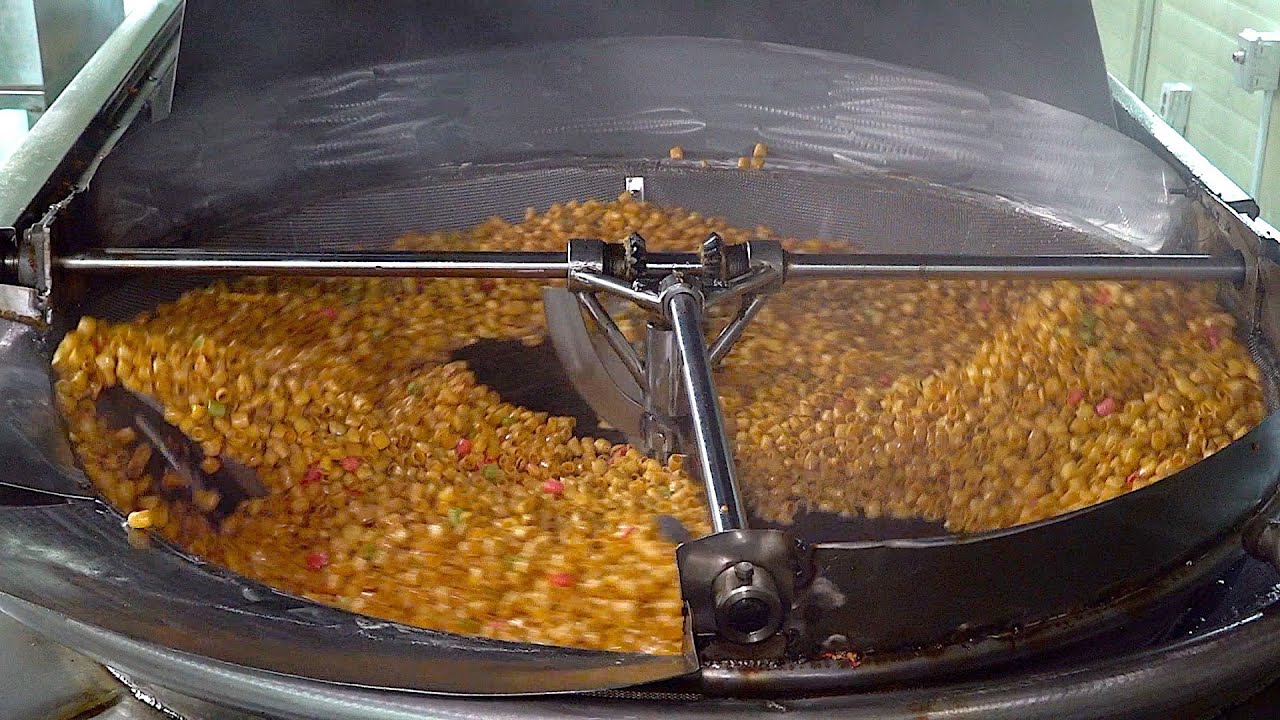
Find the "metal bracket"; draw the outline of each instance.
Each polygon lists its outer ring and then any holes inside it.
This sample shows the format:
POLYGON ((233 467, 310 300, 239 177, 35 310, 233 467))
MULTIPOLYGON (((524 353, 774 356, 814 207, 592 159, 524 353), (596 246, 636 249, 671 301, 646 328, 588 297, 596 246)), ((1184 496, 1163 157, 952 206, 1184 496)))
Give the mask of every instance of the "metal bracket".
POLYGON ((568 275, 567 280, 567 289, 575 292, 593 289, 583 282, 583 278, 592 275, 602 275, 605 270, 605 243, 599 240, 573 238, 568 241, 567 246, 568 275))
POLYGON ((630 194, 635 199, 642 202, 645 201, 645 178, 642 176, 627 176, 625 179, 625 191, 630 194))
POLYGON ((808 578, 806 548, 787 533, 777 530, 753 530, 740 529, 715 534, 682 544, 676 551, 682 594, 687 606, 689 631, 699 656, 707 660, 779 657, 785 653, 790 638, 800 637, 799 614, 791 612, 800 590, 799 583, 808 578))
POLYGON ((42 218, 27 229, 24 234, 24 242, 19 243, 18 283, 34 288, 43 300, 47 298, 52 289, 52 265, 50 228, 57 213, 66 205, 67 199, 52 207, 42 218))
POLYGON ((1196 198, 1206 212, 1199 231, 1206 250, 1221 252, 1228 248, 1235 251, 1241 261, 1242 273, 1234 282, 1239 299, 1239 309, 1251 333, 1257 332, 1263 320, 1262 313, 1264 296, 1262 261, 1272 262, 1262 243, 1275 241, 1264 239, 1263 235, 1248 225, 1254 221, 1244 218, 1218 198, 1206 193, 1197 193, 1196 198))
POLYGON ((1242 238, 1240 233, 1232 232, 1230 228, 1226 228, 1225 237, 1229 245, 1240 253, 1244 262, 1244 277, 1240 287, 1240 294, 1244 304, 1244 311, 1251 332, 1257 331, 1262 299, 1260 276, 1260 250, 1258 238, 1242 238))
POLYGON ((57 211, 64 207, 62 202, 52 208, 41 220, 27 229, 20 241, 15 229, 5 227, 0 233, 0 242, 12 248, 13 256, 4 258, 6 275, 11 271, 16 283, 0 285, 0 317, 39 327, 47 326, 51 318, 49 298, 52 286, 52 263, 49 234, 49 225, 57 211))
POLYGON ((170 57, 168 53, 163 61, 157 64, 157 68, 152 71, 150 78, 155 78, 155 86, 147 102, 147 119, 151 122, 157 122, 168 117, 171 111, 176 80, 177 66, 177 45, 176 43, 170 57))

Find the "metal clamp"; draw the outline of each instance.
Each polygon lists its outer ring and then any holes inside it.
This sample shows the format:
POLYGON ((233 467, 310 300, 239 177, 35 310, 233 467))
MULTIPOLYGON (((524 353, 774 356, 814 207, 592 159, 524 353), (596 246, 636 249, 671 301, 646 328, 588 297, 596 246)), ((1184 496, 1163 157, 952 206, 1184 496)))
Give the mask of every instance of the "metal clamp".
POLYGON ((682 594, 687 605, 689 630, 699 655, 708 659, 780 656, 785 653, 789 636, 798 635, 797 617, 791 610, 798 595, 798 579, 808 577, 804 570, 808 561, 806 548, 788 534, 778 530, 739 529, 708 536, 682 544, 676 551, 682 594))
MULTIPOLYGON (((44 316, 40 308, 38 295, 34 287, 15 284, 0 284, 0 318, 38 324, 44 316)), ((14 228, 0 228, 0 277, 15 282, 18 275, 18 252, 17 233, 14 228)))
POLYGON ((56 204, 37 222, 27 229, 20 239, 12 228, 4 228, 0 248, 7 246, 12 255, 1 254, 4 274, 13 276, 15 283, 0 285, 0 317, 42 327, 48 325, 51 319, 52 261, 50 228, 56 216, 70 199, 56 204))

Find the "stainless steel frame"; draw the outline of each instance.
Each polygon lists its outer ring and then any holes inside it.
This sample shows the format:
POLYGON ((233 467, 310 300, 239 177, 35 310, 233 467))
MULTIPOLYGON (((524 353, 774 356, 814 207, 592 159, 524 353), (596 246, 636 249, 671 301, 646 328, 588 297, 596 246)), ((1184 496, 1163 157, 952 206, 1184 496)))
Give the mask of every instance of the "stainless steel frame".
MULTIPOLYGON (((161 110, 167 110, 172 90, 171 75, 176 69, 177 36, 184 4, 182 0, 157 0, 151 7, 132 13, 121 22, 66 86, 28 134, 22 145, 0 166, 0 227, 19 227, 24 214, 29 220, 48 208, 32 206, 48 187, 50 179, 67 170, 64 162, 95 120, 108 120, 116 104, 126 99, 152 101, 161 110), (154 97, 145 92, 141 98, 124 92, 130 83, 140 84, 152 77, 161 95, 154 97)), ((112 143, 106 143, 92 151, 108 152, 112 143)))

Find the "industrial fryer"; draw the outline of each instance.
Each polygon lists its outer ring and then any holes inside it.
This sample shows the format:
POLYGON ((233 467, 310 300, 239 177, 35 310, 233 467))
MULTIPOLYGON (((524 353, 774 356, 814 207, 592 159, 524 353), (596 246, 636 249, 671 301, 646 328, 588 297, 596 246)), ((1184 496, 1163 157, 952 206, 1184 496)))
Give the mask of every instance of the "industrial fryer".
MULTIPOLYGON (((275 717, 396 717, 473 713, 512 715, 791 712, 886 717, 1085 717, 1213 710, 1274 679, 1280 651, 1269 612, 1280 545, 1273 499, 1280 474, 1275 381, 1277 246, 1255 205, 1117 84, 1118 128, 1048 104, 920 70, 835 52, 746 40, 665 36, 593 37, 475 49, 307 75, 169 110, 182 7, 163 3, 130 19, 32 132, 37 152, 18 156, 1 188, 4 214, 0 420, 0 610, 103 663, 163 704, 165 693, 275 717), (445 281, 480 290, 532 287, 541 304, 521 344, 482 335, 451 350, 510 406, 577 418, 576 435, 651 469, 683 458, 706 522, 657 517, 677 583, 676 652, 503 638, 508 626, 408 624, 210 562, 175 537, 146 532, 156 514, 104 502, 102 476, 63 397, 95 401, 110 390, 66 372, 77 343, 101 325, 160 315, 203 293, 336 293, 348 306, 326 305, 302 324, 346 322, 372 294, 402 286, 407 298, 445 281), (743 429, 754 389, 794 374, 799 389, 823 382, 821 373, 777 359, 772 379, 748 373, 766 362, 751 346, 766 317, 858 328, 881 325, 876 312, 830 300, 860 283, 909 282, 985 288, 1053 280, 1093 283, 1072 341, 1109 367, 1124 361, 1096 346, 1114 294, 1173 284, 1210 296, 1228 322, 1203 328, 1206 348, 1235 347, 1252 368, 1261 416, 1156 480, 1136 471, 1107 497, 1003 523, 836 507, 798 490, 772 508, 759 499, 783 482, 802 488, 826 460, 784 444, 777 474, 746 479, 762 450, 743 429), (656 243, 670 214, 607 237, 570 237, 558 247, 486 247, 486 233, 587 207, 604 214, 637 208, 685 207, 702 233, 691 247, 656 243), (437 247, 402 240, 429 231, 456 231, 437 247), (378 278, 353 295, 331 278, 378 278)), ((230 535, 245 500, 222 493, 208 503, 210 536, 230 535)), ((171 468, 210 483, 223 463, 192 468, 157 431, 151 443, 171 468)), ((498 449, 466 482, 514 483, 533 469, 501 465, 498 449)), ((425 533, 465 536, 468 509, 439 505, 425 533)), ((371 482, 335 502, 351 505, 396 477, 359 476, 361 457, 332 472, 371 482)), ((1124 416, 1110 397, 1068 401, 1081 418, 1124 416)), ((193 404, 204 418, 244 426, 221 396, 193 404)), ((982 456, 972 463, 979 475, 1015 476, 1021 466, 982 456)), ((550 585, 585 594, 592 578, 550 575, 550 585)), ((1160 345, 1163 327, 1127 329, 1129 341, 1160 345)), ((309 570, 329 572, 330 554, 299 547, 309 570)), ((142 434, 179 415, 166 405, 155 422, 129 410, 142 434)), ((228 453, 274 487, 265 459, 228 453)), ((852 414, 861 378, 831 401, 852 414)), ((853 465, 831 464, 837 486, 855 483, 853 465)), ((470 437, 447 439, 459 461, 472 454, 470 437)), ((373 443, 392 455, 417 449, 387 437, 373 443)), ((541 493, 559 498, 567 483, 539 478, 541 493)), ((367 336, 373 350, 396 347, 389 332, 367 336)), ((499 426, 520 425, 524 416, 505 409, 499 426)), ((884 388, 927 384, 886 376, 884 388)), ((870 412, 894 421, 887 401, 870 412)), ((1134 424, 1123 436, 1160 432, 1134 424)), ((314 482, 322 468, 299 461, 314 482)))

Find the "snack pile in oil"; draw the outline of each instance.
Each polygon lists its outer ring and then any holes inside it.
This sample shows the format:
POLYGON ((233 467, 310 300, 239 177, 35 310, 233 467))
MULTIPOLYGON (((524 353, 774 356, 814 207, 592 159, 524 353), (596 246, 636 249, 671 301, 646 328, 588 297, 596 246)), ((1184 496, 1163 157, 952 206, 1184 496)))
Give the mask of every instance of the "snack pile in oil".
MULTIPOLYGON (((283 590, 362 613, 449 631, 531 642, 654 653, 679 653, 682 620, 673 549, 654 524, 655 514, 673 514, 697 534, 709 531, 701 491, 676 458, 663 465, 629 446, 574 437, 572 422, 506 403, 449 353, 482 337, 539 342, 545 329, 537 283, 516 280, 254 279, 197 290, 126 323, 84 319, 55 352, 56 392, 81 462, 99 490, 138 527, 149 527, 206 559, 283 590), (160 401, 167 418, 203 446, 209 471, 229 457, 256 469, 270 494, 245 502, 216 529, 187 504, 158 496, 144 471, 150 450, 130 430, 111 430, 94 412, 97 392, 117 382, 160 401)), ((826 281, 789 286, 771 299, 717 375, 748 503, 759 516, 784 521, 800 509, 935 519, 955 531, 980 531, 1046 518, 1146 486, 1222 448, 1258 423, 1265 412, 1256 368, 1209 284, 936 281, 826 281)), ((513 223, 494 218, 473 229, 406 236, 396 244, 405 249, 561 250, 572 236, 616 239, 638 230, 654 249, 693 249, 713 230, 732 243, 770 234, 766 228, 738 229, 696 213, 623 199, 613 202, 565 203, 513 223)), ((837 243, 785 240, 791 250, 833 250, 837 243)))

